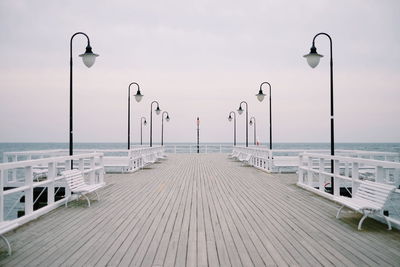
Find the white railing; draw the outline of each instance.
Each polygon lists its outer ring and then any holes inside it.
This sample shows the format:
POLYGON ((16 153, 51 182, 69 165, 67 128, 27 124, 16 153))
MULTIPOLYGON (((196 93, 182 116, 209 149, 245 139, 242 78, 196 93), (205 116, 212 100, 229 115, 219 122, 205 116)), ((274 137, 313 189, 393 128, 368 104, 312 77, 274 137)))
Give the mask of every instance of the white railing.
POLYGON ((298 185, 304 188, 332 200, 334 196, 344 195, 351 196, 353 192, 357 191, 359 185, 365 181, 369 181, 394 185, 397 189, 391 198, 386 208, 390 219, 399 229, 400 225, 400 163, 387 161, 360 158, 343 156, 333 156, 315 153, 304 153, 299 155, 298 185), (333 187, 333 195, 327 192, 331 190, 331 177, 333 177, 334 186, 333 187), (331 163, 333 160, 334 172, 331 174, 331 163))
POLYGON ((188 145, 182 144, 184 145, 166 145, 164 146, 166 150, 167 153, 178 153, 176 154, 184 153, 188 154, 201 153, 230 153, 232 150, 232 145, 214 144, 202 144, 198 145, 200 146, 187 144, 188 145))
MULTIPOLYGON (((234 152, 253 155, 250 164, 255 167, 270 172, 297 172, 299 164, 298 159, 299 154, 306 152, 311 153, 330 154, 330 150, 295 150, 277 149, 269 150, 268 148, 255 146, 251 147, 236 146, 231 150, 234 152)), ((336 155, 360 158, 374 159, 378 160, 398 162, 400 157, 399 153, 389 152, 363 151, 359 150, 335 150, 336 155)))
MULTIPOLYGON (((165 148, 160 146, 156 147, 136 147, 130 150, 120 149, 77 149, 73 151, 78 155, 88 153, 104 153, 103 162, 105 171, 109 172, 113 172, 118 170, 123 172, 127 171, 132 172, 144 167, 145 163, 143 160, 144 156, 149 156, 149 154, 154 154, 157 158, 161 158, 164 154, 165 148)), ((14 162, 24 160, 40 159, 58 156, 65 156, 68 154, 68 150, 64 149, 58 150, 51 150, 29 151, 7 152, 2 153, 4 162, 14 162)))
POLYGON ((78 169, 82 171, 88 184, 104 184, 103 153, 92 153, 70 156, 54 157, 42 159, 13 162, 0 164, 0 223, 4 221, 14 221, 20 225, 34 219, 43 214, 48 212, 65 203, 65 196, 71 196, 64 178, 59 172, 70 169, 72 164, 78 169), (42 171, 40 176, 35 175, 34 169, 40 169, 42 171))

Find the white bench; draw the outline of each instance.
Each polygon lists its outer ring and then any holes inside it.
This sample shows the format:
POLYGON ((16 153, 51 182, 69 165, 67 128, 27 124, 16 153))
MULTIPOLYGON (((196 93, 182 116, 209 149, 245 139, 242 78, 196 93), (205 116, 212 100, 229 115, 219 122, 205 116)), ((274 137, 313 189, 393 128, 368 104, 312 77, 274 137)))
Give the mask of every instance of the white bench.
POLYGON ((240 153, 241 152, 235 151, 232 152, 232 153, 228 155, 229 157, 234 159, 238 157, 240 153))
POLYGON ((155 154, 154 153, 150 153, 142 156, 142 161, 143 163, 142 168, 148 165, 155 163, 157 160, 157 158, 155 154))
POLYGON ((238 160, 242 162, 245 166, 245 164, 251 165, 250 162, 253 156, 251 155, 253 154, 241 153, 240 154, 238 157, 238 160))
POLYGON ((130 158, 125 156, 117 157, 119 156, 106 156, 108 157, 103 157, 103 163, 104 167, 121 168, 122 172, 129 171, 131 167, 130 164, 130 158))
POLYGON ((168 157, 164 154, 161 153, 163 152, 160 152, 156 154, 156 158, 159 159, 165 159, 168 157))
MULTIPOLYGON (((90 207, 90 201, 88 197, 85 195, 93 192, 97 195, 97 200, 99 200, 99 197, 96 191, 98 189, 104 186, 105 184, 106 183, 98 184, 89 184, 85 183, 83 175, 81 171, 77 170, 66 170, 68 171, 63 171, 61 174, 65 177, 68 186, 71 192, 71 193, 75 193, 84 197, 85 197, 88 203, 88 207, 90 207)), ((69 196, 68 196, 65 203, 66 207, 68 202, 69 196)))
POLYGON ((354 192, 352 198, 339 196, 334 198, 335 201, 342 205, 339 209, 335 218, 339 218, 341 211, 345 206, 358 212, 363 214, 363 215, 359 222, 358 226, 358 230, 361 230, 361 226, 364 220, 369 216, 374 214, 379 213, 384 217, 388 225, 388 230, 392 230, 390 222, 387 217, 383 215, 383 209, 391 193, 395 190, 395 186, 378 183, 375 182, 363 181, 359 186, 356 192, 354 192))
POLYGON ((282 169, 288 171, 295 169, 297 169, 299 165, 297 156, 274 156, 272 160, 272 170, 277 172, 280 173, 282 172, 282 169))
POLYGON ((6 244, 8 249, 8 254, 11 255, 12 251, 11 246, 9 242, 5 236, 3 235, 6 233, 18 227, 20 225, 16 222, 10 221, 2 221, 4 222, 0 222, 0 236, 6 244))

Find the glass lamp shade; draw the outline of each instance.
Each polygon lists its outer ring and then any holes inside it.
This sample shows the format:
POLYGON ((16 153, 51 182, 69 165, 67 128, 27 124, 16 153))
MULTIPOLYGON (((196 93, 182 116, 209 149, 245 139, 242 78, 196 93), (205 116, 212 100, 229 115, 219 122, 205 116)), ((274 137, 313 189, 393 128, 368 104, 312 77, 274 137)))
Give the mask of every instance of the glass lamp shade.
POLYGON ((139 89, 135 95, 135 99, 138 103, 139 102, 142 100, 143 96, 140 91, 139 89))
POLYGON ((232 117, 233 116, 229 115, 228 120, 231 121, 232 121, 232 117))
POLYGON ((256 94, 258 100, 261 102, 264 100, 265 95, 261 89, 260 89, 258 94, 256 94))
POLYGON ((147 121, 146 120, 142 123, 146 126, 147 125, 147 121))
POLYGON ((158 106, 155 111, 157 115, 159 115, 161 111, 158 106))
POLYGON ((253 121, 251 119, 249 123, 250 126, 253 125, 253 121))
POLYGON ((167 123, 170 119, 169 115, 167 115, 166 119, 167 123))
POLYGON ((242 110, 241 105, 238 110, 237 110, 239 115, 241 115, 243 112, 243 108, 242 110))
POLYGON ((88 47, 87 45, 85 53, 78 56, 82 57, 83 62, 89 69, 95 63, 95 59, 100 55, 92 53, 92 49, 89 45, 88 47))
POLYGON ((308 63, 310 67, 314 68, 319 64, 321 56, 322 57, 324 56, 319 54, 318 54, 315 47, 311 47, 310 52, 309 54, 302 56, 306 58, 308 63))

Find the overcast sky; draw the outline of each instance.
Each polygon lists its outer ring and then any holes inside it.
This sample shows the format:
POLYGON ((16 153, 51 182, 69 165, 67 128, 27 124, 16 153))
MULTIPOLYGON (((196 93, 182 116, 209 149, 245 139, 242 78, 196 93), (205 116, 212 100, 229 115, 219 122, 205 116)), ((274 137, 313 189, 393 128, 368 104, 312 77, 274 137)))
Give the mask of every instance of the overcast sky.
MULTIPOLYGON (((92 68, 86 68, 78 56, 85 51, 86 41, 81 35, 74 38, 74 138, 76 142, 125 142, 127 138, 127 88, 130 82, 139 82, 144 95, 143 102, 131 104, 133 142, 139 141, 139 117, 149 117, 151 100, 159 100, 161 109, 169 112, 171 120, 164 124, 165 142, 194 142, 196 138, 196 116, 201 118, 201 142, 232 142, 233 123, 227 120, 229 112, 237 109, 242 99, 249 103, 249 116, 256 116, 258 140, 264 145, 268 139, 268 101, 258 102, 255 96, 262 81, 269 81, 272 86, 273 134, 275 142, 329 142, 329 40, 322 35, 315 43, 319 53, 324 55, 318 67, 312 70, 302 56, 308 53, 314 35, 321 31, 329 33, 333 40, 334 72, 335 126, 336 142, 400 142, 400 0, 312 0, 304 1, 232 0, 214 1, 163 0, 141 1, 67 1, 55 0, 29 1, 1 0, 0 8, 0 142, 68 142, 69 90, 69 42, 72 34, 81 30, 89 35, 94 52, 100 54, 92 68)), ((237 120, 238 141, 244 142, 245 117, 243 113, 237 120)), ((161 116, 154 116, 154 142, 160 141, 161 116)), ((147 125, 143 138, 147 142, 149 138, 147 125)), ((254 135, 250 127, 250 142, 254 135)))

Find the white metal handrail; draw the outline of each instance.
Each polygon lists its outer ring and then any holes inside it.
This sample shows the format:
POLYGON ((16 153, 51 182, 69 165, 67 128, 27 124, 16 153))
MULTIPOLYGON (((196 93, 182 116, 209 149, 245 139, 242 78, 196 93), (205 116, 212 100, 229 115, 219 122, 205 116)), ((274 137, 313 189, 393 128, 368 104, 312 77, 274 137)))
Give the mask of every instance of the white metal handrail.
MULTIPOLYGON (((123 149, 78 149, 74 152, 79 155, 90 153, 102 153, 105 155, 103 157, 106 169, 107 170, 113 170, 117 167, 123 167, 123 169, 127 169, 129 171, 134 171, 139 169, 143 167, 143 156, 151 154, 162 154, 165 152, 165 148, 160 146, 154 147, 135 147, 129 150, 123 149)), ((29 151, 8 152, 4 152, 4 162, 15 162, 23 160, 30 160, 35 157, 42 159, 45 159, 49 157, 60 156, 67 156, 68 150, 62 149, 58 150, 51 150, 29 151)))
MULTIPOLYGON (((298 168, 298 155, 305 152, 310 153, 315 153, 329 155, 330 151, 328 150, 319 150, 279 149, 268 150, 268 148, 255 146, 249 147, 237 146, 233 148, 233 152, 239 152, 252 155, 251 165, 257 168, 270 172, 296 172, 298 168)), ((370 151, 352 150, 335 150, 336 155, 352 157, 383 160, 389 162, 399 162, 399 153, 389 152, 370 151)))
POLYGON ((324 154, 312 153, 303 153, 299 155, 298 185, 306 189, 314 192, 329 199, 333 199, 336 196, 340 196, 345 191, 351 194, 358 190, 359 185, 367 181, 394 185, 397 189, 390 200, 387 209, 390 219, 399 229, 400 225, 400 215, 399 211, 400 205, 400 162, 394 162, 345 156, 333 156, 324 154), (331 177, 333 178, 333 195, 327 192, 326 187, 330 185, 331 177), (331 161, 333 161, 334 170, 331 174, 331 161))
MULTIPOLYGON (((25 196, 25 201, 23 209, 24 215, 19 218, 11 219, 19 224, 21 224, 36 218, 41 215, 61 205, 65 202, 65 197, 55 201, 55 197, 57 192, 56 188, 65 187, 64 177, 58 174, 60 169, 70 169, 72 161, 85 175, 89 184, 103 184, 104 180, 103 157, 103 153, 90 153, 86 154, 81 154, 70 156, 55 157, 32 160, 4 163, 0 164, 0 223, 8 218, 4 217, 5 205, 5 198, 17 194, 17 202, 21 196, 25 196), (34 200, 34 188, 47 188, 47 201, 45 206, 34 210, 34 204, 40 196, 38 196, 34 200), (37 166, 47 166, 47 171, 46 178, 41 181, 35 181, 32 169, 37 166), (13 188, 5 191, 4 187, 13 188)), ((69 196, 70 192, 66 189, 65 196, 69 196)))
POLYGON ((183 153, 194 154, 199 152, 200 153, 229 153, 231 152, 233 147, 232 145, 216 144, 200 144, 199 146, 191 144, 183 144, 181 145, 165 145, 164 147, 166 148, 166 152, 175 154, 178 153, 183 153))

